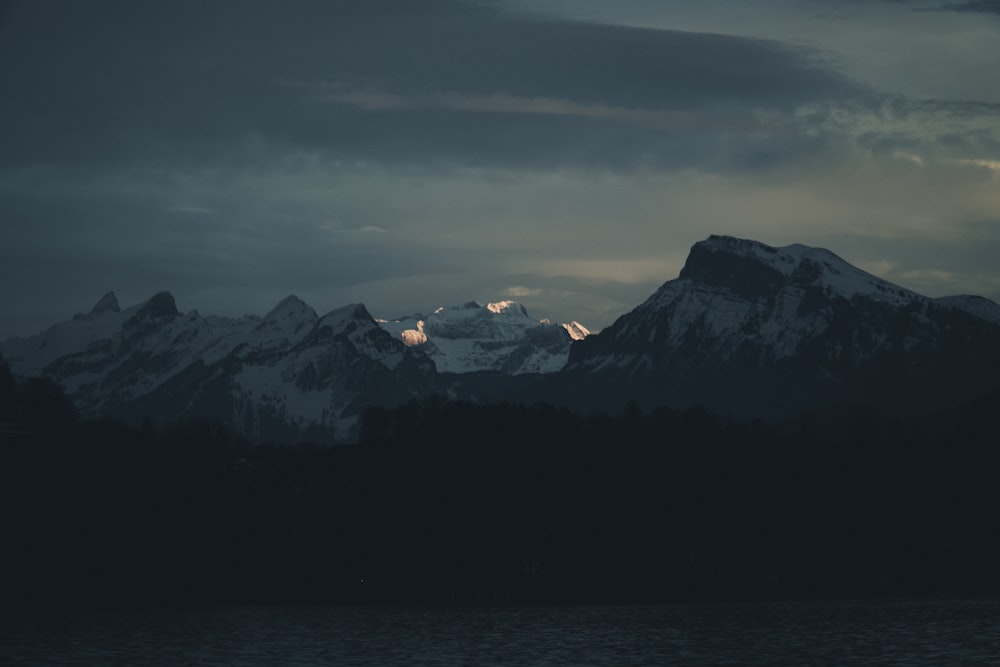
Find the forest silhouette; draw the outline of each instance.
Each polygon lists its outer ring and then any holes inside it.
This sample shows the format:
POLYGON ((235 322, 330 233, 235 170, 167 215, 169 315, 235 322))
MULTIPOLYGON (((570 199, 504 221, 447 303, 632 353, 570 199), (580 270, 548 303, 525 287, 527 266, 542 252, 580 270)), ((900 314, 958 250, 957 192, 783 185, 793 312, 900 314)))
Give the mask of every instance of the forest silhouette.
POLYGON ((1000 532, 993 517, 1000 495, 994 477, 997 447, 987 434, 998 396, 988 396, 953 413, 904 424, 847 407, 788 425, 734 420, 699 409, 642 411, 632 402, 617 414, 576 412, 548 405, 479 405, 437 397, 392 408, 370 407, 363 414, 358 445, 253 444, 219 424, 205 421, 131 426, 112 420, 81 420, 59 386, 49 380, 16 378, 0 363, 0 488, 3 495, 3 604, 11 609, 30 605, 304 601, 472 604, 611 602, 949 593, 984 594, 1000 590, 1000 532), (839 423, 836 435, 816 424, 839 423))

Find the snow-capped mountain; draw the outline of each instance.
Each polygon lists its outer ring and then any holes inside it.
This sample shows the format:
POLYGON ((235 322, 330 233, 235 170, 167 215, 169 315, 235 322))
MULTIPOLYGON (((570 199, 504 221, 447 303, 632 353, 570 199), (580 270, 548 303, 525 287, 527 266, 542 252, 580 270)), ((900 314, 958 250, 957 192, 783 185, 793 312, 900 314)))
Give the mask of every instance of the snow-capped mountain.
POLYGON ((589 331, 577 322, 559 325, 532 319, 523 305, 509 300, 481 306, 477 301, 450 307, 441 307, 428 315, 415 315, 390 321, 379 320, 379 324, 409 347, 424 352, 435 364, 438 371, 444 373, 464 373, 476 371, 495 371, 512 375, 528 373, 551 373, 560 370, 567 360, 571 343, 589 336, 589 331))
POLYGON ((646 407, 695 405, 740 416, 786 417, 833 404, 858 404, 898 413, 948 407, 1000 389, 1000 305, 975 295, 930 299, 862 271, 827 250, 798 245, 777 248, 749 240, 715 236, 694 245, 681 274, 601 333, 590 335, 580 324, 559 325, 532 319, 521 305, 510 301, 439 308, 430 314, 376 322, 360 303, 339 308, 322 316, 292 295, 261 317, 227 318, 180 312, 167 291, 123 311, 113 293, 105 294, 90 311, 36 335, 0 342, 0 350, 17 376, 46 375, 61 383, 84 416, 109 415, 132 421, 205 417, 226 422, 255 440, 351 439, 363 410, 370 405, 390 406, 433 394, 482 401, 536 401, 615 411, 633 398, 646 407))
POLYGON ((463 373, 485 369, 510 374, 555 372, 567 361, 570 344, 588 333, 579 323, 561 326, 531 319, 523 307, 513 302, 440 308, 430 315, 377 323, 362 304, 351 304, 321 316, 294 295, 284 299, 263 317, 230 318, 178 312, 173 295, 162 291, 141 304, 122 310, 113 292, 103 296, 91 310, 28 338, 15 338, 0 344, 0 351, 18 376, 44 375, 59 381, 84 416, 112 415, 136 422, 146 417, 168 421, 188 417, 204 417, 226 422, 254 439, 293 440, 308 436, 321 440, 352 436, 359 414, 369 405, 390 405, 445 390, 437 372, 463 373))
POLYGON ((253 438, 288 440, 310 435, 325 439, 350 432, 360 412, 370 403, 392 404, 425 394, 434 374, 433 365, 421 355, 413 353, 378 326, 362 304, 348 305, 319 318, 312 308, 290 295, 263 317, 248 316, 241 318, 203 317, 196 311, 181 314, 171 294, 163 291, 143 303, 121 311, 113 294, 104 295, 90 312, 31 337, 5 341, 0 350, 17 375, 46 375, 60 382, 85 416, 106 414, 137 420, 147 417, 169 420, 185 417, 207 417, 229 423, 253 438))
POLYGON ((652 404, 700 404, 737 413, 776 415, 837 401, 876 404, 898 410, 914 410, 977 395, 1000 384, 1000 329, 996 315, 1000 307, 980 297, 927 298, 862 271, 826 250, 799 245, 775 248, 758 242, 713 235, 693 247, 679 277, 664 284, 649 299, 608 328, 573 346, 564 374, 575 384, 593 388, 604 386, 652 404))

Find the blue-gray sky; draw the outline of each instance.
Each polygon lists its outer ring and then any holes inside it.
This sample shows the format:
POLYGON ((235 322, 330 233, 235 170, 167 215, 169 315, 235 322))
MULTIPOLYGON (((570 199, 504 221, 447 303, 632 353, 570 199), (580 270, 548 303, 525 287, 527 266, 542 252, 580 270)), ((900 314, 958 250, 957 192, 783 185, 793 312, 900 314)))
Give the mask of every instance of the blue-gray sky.
POLYGON ((1000 301, 1000 5, 994 1, 646 0, 348 0, 168 2, 27 0, 0 4, 0 338, 28 334, 87 309, 109 289, 127 306, 168 288, 181 309, 228 315, 261 313, 294 292, 320 311, 361 300, 375 316, 392 317, 470 300, 518 299, 537 317, 604 327, 677 274, 691 245, 715 232, 780 244, 822 245, 874 273, 931 296, 974 292, 1000 301))

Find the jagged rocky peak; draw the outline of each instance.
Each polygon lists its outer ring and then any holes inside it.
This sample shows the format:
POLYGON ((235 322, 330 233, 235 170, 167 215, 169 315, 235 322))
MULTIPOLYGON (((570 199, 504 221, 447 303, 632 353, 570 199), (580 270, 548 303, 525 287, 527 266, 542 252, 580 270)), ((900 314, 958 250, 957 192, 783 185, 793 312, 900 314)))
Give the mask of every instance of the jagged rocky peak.
POLYGON ((94 316, 109 312, 120 313, 120 307, 114 291, 109 291, 101 297, 90 311, 88 316, 94 316))
POLYGON ((776 250, 758 242, 713 235, 708 240, 694 244, 678 278, 711 286, 727 288, 739 294, 747 296, 774 292, 784 281, 786 274, 775 266, 779 257, 776 250))
POLYGON ((714 235, 693 246, 679 278, 714 287, 724 288, 745 298, 773 294, 784 285, 791 284, 803 287, 813 286, 828 289, 834 293, 849 298, 859 295, 881 301, 896 303, 913 300, 924 300, 922 296, 881 279, 854 266, 826 249, 797 244, 781 247, 773 247, 757 241, 714 235))
POLYGON ((507 300, 493 303, 488 303, 486 307, 491 313, 498 315, 511 315, 523 317, 528 317, 527 310, 523 305, 513 301, 507 300))
POLYGON ((374 320, 364 305, 360 303, 356 303, 337 308, 322 317, 319 322, 320 329, 331 334, 343 333, 354 330, 358 324, 369 324, 377 326, 374 320))
MULTIPOLYGON (((151 332, 166 326, 179 316, 174 299, 171 293, 164 291, 158 293, 138 306, 134 313, 128 318, 122 329, 122 334, 126 339, 135 340, 151 332)), ((130 307, 127 313, 133 311, 130 307)))
POLYGON ((136 316, 141 317, 164 318, 177 316, 179 313, 173 295, 167 291, 161 291, 149 299, 140 306, 136 316))
POLYGON ((577 321, 573 321, 570 323, 561 325, 563 329, 567 332, 572 340, 582 340, 591 335, 591 331, 577 321))
POLYGON ((803 262, 824 265, 831 268, 854 268, 848 263, 826 249, 797 244, 780 247, 773 247, 758 241, 721 235, 711 235, 707 240, 696 243, 692 248, 685 269, 696 271, 703 267, 702 261, 710 257, 727 257, 731 262, 734 258, 749 260, 768 267, 783 275, 794 275, 803 262))
POLYGON ((294 295, 289 295, 283 299, 270 311, 264 317, 264 321, 284 320, 304 317, 315 320, 317 316, 314 310, 306 303, 294 295))

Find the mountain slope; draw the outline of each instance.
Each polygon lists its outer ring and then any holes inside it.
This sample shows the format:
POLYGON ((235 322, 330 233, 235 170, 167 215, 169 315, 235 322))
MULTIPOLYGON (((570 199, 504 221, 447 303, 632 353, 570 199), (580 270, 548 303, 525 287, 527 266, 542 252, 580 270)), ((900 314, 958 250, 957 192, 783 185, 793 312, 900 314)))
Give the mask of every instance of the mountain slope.
POLYGON ((46 375, 60 382, 85 416, 111 415, 137 421, 145 417, 164 420, 204 416, 226 422, 255 439, 295 440, 309 433, 320 440, 349 434, 363 408, 370 403, 394 404, 427 393, 434 374, 432 364, 381 329, 360 303, 340 308, 321 317, 295 296, 286 298, 264 317, 223 318, 179 313, 171 294, 162 292, 143 303, 120 312, 113 294, 103 297, 91 312, 26 339, 12 339, 0 347, 15 373, 23 375, 46 375))
POLYGON ((1000 326, 949 301, 932 300, 866 273, 826 250, 798 245, 775 248, 754 241, 714 236, 694 246, 678 278, 666 283, 645 302, 600 333, 573 346, 564 374, 579 386, 614 388, 599 393, 623 392, 648 404, 696 404, 741 414, 784 415, 832 402, 857 402, 909 413, 929 405, 972 397, 997 385, 1000 374, 1000 326))

